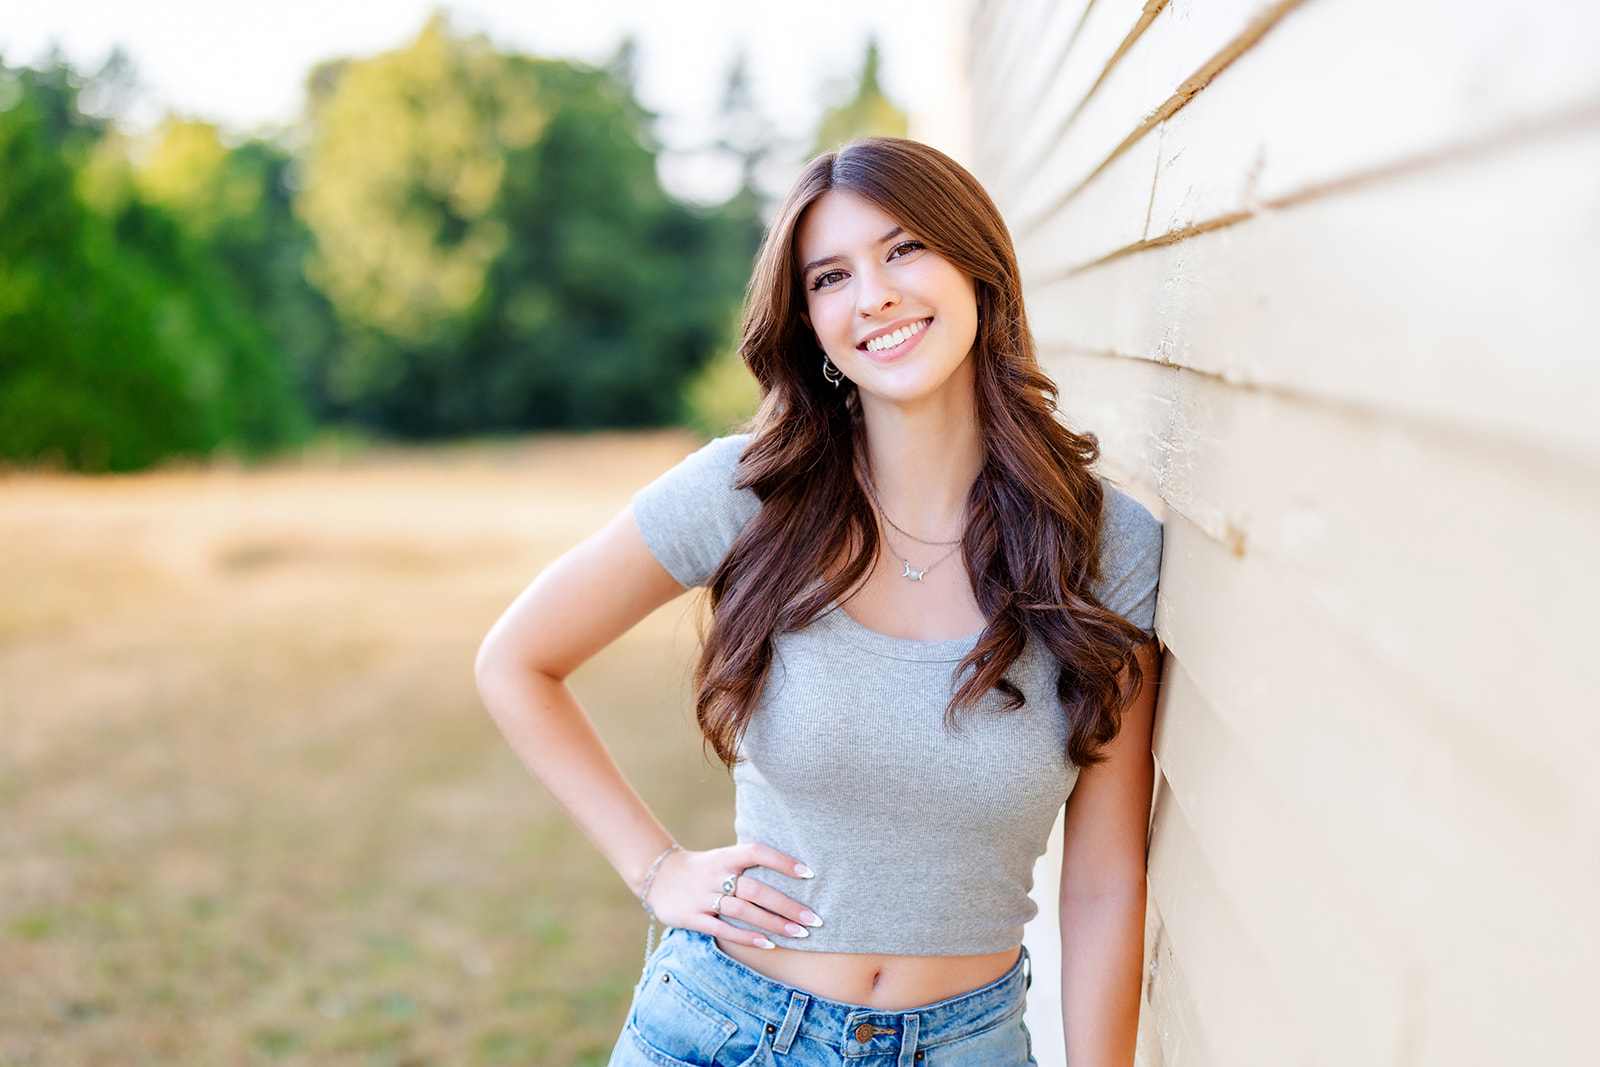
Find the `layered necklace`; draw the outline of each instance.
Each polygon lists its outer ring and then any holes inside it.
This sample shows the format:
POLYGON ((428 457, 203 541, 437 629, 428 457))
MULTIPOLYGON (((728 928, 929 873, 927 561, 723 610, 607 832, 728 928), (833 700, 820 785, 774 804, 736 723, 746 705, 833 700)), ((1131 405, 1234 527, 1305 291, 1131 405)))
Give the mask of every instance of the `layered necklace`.
POLYGON ((888 526, 903 536, 920 544, 936 547, 950 546, 943 555, 920 569, 913 567, 909 560, 900 554, 886 536, 885 542, 890 551, 905 567, 901 577, 912 581, 921 582, 929 571, 952 556, 963 542, 961 537, 951 540, 930 540, 921 538, 903 529, 889 517, 880 502, 870 479, 865 479, 865 485, 869 497, 877 513, 888 526))

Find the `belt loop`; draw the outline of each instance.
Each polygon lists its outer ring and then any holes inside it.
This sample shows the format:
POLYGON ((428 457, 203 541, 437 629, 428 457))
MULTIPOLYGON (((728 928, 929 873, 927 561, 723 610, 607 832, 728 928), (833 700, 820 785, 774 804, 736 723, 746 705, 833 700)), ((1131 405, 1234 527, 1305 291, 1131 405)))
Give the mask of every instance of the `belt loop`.
POLYGON ((778 1053, 787 1053, 798 1029, 809 1000, 808 996, 799 992, 792 992, 788 1007, 783 1021, 774 1041, 773 1050, 778 1053))
POLYGON ((916 1067, 917 1059, 920 1017, 914 1014, 900 1016, 901 1026, 901 1048, 897 1067, 916 1067))

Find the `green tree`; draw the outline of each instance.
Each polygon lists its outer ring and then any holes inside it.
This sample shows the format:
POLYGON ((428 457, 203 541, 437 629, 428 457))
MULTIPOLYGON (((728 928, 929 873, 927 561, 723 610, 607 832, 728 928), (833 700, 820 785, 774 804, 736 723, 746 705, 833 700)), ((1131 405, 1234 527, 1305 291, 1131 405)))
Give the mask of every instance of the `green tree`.
POLYGON ((297 391, 313 412, 324 415, 331 405, 322 388, 326 370, 342 342, 338 320, 327 297, 308 280, 305 269, 315 247, 310 231, 293 210, 294 159, 283 146, 261 139, 248 139, 235 146, 226 144, 218 127, 201 121, 168 118, 141 153, 133 175, 142 197, 173 215, 191 241, 202 247, 227 275, 294 382, 297 391))
POLYGON ((537 86, 508 65, 484 38, 454 38, 443 16, 436 15, 408 48, 369 59, 342 63, 333 74, 312 79, 329 83, 314 100, 315 138, 306 167, 306 187, 296 206, 319 238, 315 276, 349 320, 412 344, 438 341, 464 322, 482 293, 489 267, 505 248, 507 233, 495 210, 505 169, 506 149, 524 148, 537 138, 544 118, 536 102, 537 86))
POLYGON ((819 126, 813 154, 830 151, 851 140, 866 136, 886 136, 905 137, 908 128, 906 115, 884 94, 879 83, 880 54, 876 40, 869 40, 855 94, 849 99, 825 111, 819 126))
POLYGON ((329 393, 350 417, 404 434, 657 423, 677 417, 681 384, 715 347, 743 279, 718 219, 690 211, 664 195, 656 178, 648 120, 625 81, 626 54, 609 71, 500 53, 481 37, 458 37, 436 16, 413 43, 398 52, 323 68, 312 77, 315 131, 298 208, 317 238, 316 278, 334 300, 352 339, 329 369, 329 393))
POLYGON ((45 459, 84 469, 133 469, 176 453, 207 453, 222 445, 244 453, 260 451, 296 437, 304 420, 266 341, 234 291, 167 213, 136 195, 106 121, 82 113, 77 100, 85 79, 56 61, 43 68, 0 71, 0 458, 28 461, 45 459))

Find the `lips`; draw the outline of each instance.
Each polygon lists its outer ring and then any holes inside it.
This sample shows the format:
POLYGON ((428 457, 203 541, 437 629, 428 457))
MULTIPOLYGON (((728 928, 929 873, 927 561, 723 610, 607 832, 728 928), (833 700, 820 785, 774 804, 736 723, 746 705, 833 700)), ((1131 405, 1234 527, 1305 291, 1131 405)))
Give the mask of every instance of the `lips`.
POLYGON ((875 354, 886 352, 897 348, 922 332, 932 321, 932 317, 916 320, 873 334, 858 346, 861 350, 875 354))

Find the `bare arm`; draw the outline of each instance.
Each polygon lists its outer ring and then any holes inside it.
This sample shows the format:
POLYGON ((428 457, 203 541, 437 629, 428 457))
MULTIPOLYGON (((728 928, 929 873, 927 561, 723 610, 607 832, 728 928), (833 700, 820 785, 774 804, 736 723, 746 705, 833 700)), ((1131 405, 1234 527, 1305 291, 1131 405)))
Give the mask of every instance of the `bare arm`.
MULTIPOLYGON (((477 655, 476 674, 480 696, 518 757, 636 894, 650 865, 673 840, 624 777, 565 681, 581 664, 683 590, 647 549, 630 508, 585 542, 558 559, 519 596, 490 630, 477 655)), ((716 887, 726 877, 750 866, 766 866, 792 873, 797 861, 763 845, 742 845, 702 852, 677 851, 661 863, 648 902, 663 922, 766 948, 772 944, 759 934, 737 928, 709 914, 716 887)), ((747 878, 738 885, 740 893, 758 902, 730 900, 724 912, 768 930, 793 936, 785 925, 801 917, 799 905, 747 878)))
POLYGON ((1066 808, 1060 907, 1062 946, 1062 1003, 1068 1062, 1077 1067, 1129 1067, 1134 1061, 1141 982, 1145 904, 1146 839, 1154 772, 1151 742, 1160 663, 1154 641, 1139 650, 1144 683, 1124 710, 1121 730, 1105 751, 1107 759, 1082 771, 1066 808))

